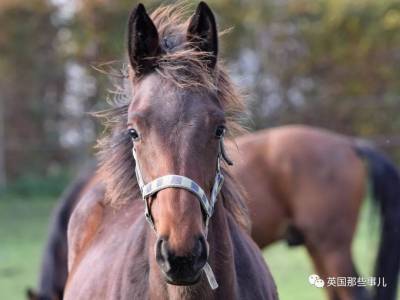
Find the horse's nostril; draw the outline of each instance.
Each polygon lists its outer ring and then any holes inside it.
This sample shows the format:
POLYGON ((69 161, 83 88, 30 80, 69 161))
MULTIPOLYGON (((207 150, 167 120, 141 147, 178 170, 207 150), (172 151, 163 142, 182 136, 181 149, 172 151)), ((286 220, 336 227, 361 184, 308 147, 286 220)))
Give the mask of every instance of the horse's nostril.
POLYGON ((199 251, 200 251, 199 256, 202 255, 208 256, 208 250, 206 241, 204 237, 202 236, 198 239, 199 251))
POLYGON ((162 240, 161 243, 160 251, 163 258, 167 259, 169 254, 168 253, 168 244, 166 240, 162 240))
POLYGON ((208 250, 206 242, 204 237, 202 236, 197 240, 195 248, 193 250, 193 255, 195 259, 193 268, 198 271, 202 269, 204 266, 207 260, 208 256, 208 250))
POLYGON ((204 248, 201 239, 198 239, 196 242, 195 246, 192 253, 193 257, 200 257, 202 255, 203 249, 204 248))
POLYGON ((156 259, 159 264, 162 268, 164 272, 169 272, 170 268, 169 258, 168 247, 168 242, 166 238, 162 237, 160 237, 157 242, 156 247, 156 259))

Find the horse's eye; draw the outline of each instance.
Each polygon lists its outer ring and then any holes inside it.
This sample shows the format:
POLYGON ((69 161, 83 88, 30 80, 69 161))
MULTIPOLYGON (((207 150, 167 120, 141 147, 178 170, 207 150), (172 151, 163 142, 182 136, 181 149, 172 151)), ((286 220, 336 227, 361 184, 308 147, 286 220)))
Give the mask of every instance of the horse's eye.
POLYGON ((221 125, 217 127, 215 134, 217 138, 222 138, 224 136, 226 129, 226 127, 222 125, 221 125))
POLYGON ((132 139, 133 141, 137 141, 139 139, 139 135, 138 133, 135 129, 131 128, 129 129, 128 130, 128 134, 132 139))

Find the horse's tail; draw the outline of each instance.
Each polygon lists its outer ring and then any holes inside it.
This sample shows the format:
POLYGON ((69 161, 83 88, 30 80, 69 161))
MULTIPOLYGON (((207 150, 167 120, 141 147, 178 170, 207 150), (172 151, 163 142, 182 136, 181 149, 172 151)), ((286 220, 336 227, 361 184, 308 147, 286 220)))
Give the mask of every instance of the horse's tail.
POLYGON ((371 146, 364 143, 360 143, 356 145, 356 152, 368 162, 370 177, 374 199, 378 205, 381 218, 381 235, 378 255, 376 260, 375 271, 376 281, 377 285, 374 294, 374 299, 379 300, 395 300, 396 296, 398 278, 400 267, 400 174, 393 162, 383 154, 375 149, 371 146), (382 277, 388 286, 383 286, 382 277))

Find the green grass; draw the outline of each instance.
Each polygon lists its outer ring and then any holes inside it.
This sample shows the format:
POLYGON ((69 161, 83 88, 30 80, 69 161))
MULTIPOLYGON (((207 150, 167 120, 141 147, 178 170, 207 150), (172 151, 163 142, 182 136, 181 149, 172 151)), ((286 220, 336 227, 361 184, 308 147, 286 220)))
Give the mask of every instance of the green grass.
POLYGON ((0 299, 15 300, 25 299, 25 291, 27 287, 32 287, 36 286, 38 272, 40 264, 43 245, 47 232, 47 226, 51 209, 54 203, 54 198, 44 197, 30 197, 22 198, 15 196, 3 196, 0 199, 0 299))
MULTIPOLYGON (((307 253, 305 247, 300 247, 288 248, 284 242, 280 242, 270 247, 264 251, 264 256, 273 275, 277 285, 279 295, 281 300, 318 300, 326 298, 324 290, 311 286, 308 282, 309 275, 315 273, 310 258, 307 253)), ((361 221, 357 229, 356 238, 353 244, 353 256, 355 260, 356 266, 361 276, 368 277, 373 276, 373 269, 378 241, 378 226, 377 219, 373 217, 371 225, 370 207, 368 205, 362 209, 361 221)))
MULTIPOLYGON (((47 231, 47 225, 51 210, 54 204, 54 197, 11 196, 7 197, 3 195, 0 199, 0 299, 15 300, 24 299, 25 288, 35 286, 37 279, 43 245, 47 231)), ((264 252, 266 259, 278 286, 279 293, 282 300, 317 300, 324 299, 323 292, 307 283, 308 277, 313 271, 309 257, 303 247, 289 248, 283 243, 278 243, 264 252)), ((377 235, 375 226, 368 226, 368 211, 364 209, 361 217, 362 221, 358 229, 357 236, 353 248, 357 266, 363 276, 371 276, 375 252, 369 250, 376 249, 377 235)))

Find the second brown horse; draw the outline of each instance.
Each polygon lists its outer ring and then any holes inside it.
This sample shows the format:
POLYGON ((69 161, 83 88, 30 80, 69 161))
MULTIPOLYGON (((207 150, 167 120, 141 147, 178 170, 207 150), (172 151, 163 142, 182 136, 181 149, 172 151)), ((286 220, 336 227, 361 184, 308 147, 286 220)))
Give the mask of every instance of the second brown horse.
POLYGON ((304 244, 312 259, 316 270, 321 277, 358 277, 351 253, 351 248, 362 202, 367 191, 368 182, 371 181, 375 201, 382 219, 381 239, 375 270, 375 277, 384 277, 388 287, 377 287, 373 296, 369 295, 366 289, 361 287, 327 287, 330 300, 365 299, 395 300, 400 262, 400 176, 395 166, 383 155, 364 142, 324 130, 303 126, 286 126, 262 131, 240 137, 232 144, 229 152, 235 163, 234 174, 247 190, 252 224, 252 237, 261 248, 265 247, 278 240, 287 239, 289 244, 304 244))

